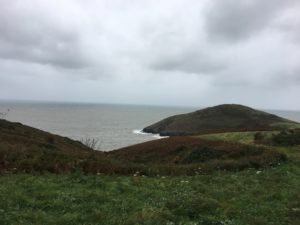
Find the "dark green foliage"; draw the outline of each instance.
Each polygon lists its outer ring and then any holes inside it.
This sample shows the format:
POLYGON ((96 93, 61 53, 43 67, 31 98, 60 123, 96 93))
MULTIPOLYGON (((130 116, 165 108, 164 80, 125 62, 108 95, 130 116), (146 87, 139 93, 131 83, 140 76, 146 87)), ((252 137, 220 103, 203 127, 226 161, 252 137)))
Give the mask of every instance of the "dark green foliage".
POLYGON ((275 145, 287 146, 300 145, 300 131, 299 129, 295 129, 293 130, 289 130, 281 131, 280 133, 273 135, 272 140, 275 145))
MULTIPOLYGON (((217 158, 218 154, 218 153, 216 151, 212 151, 209 147, 205 146, 200 146, 200 147, 193 149, 190 152, 182 161, 182 163, 186 164, 203 162, 208 161, 212 159, 217 158)), ((220 156, 222 154, 220 153, 219 153, 220 156)))
POLYGON ((262 141, 264 139, 264 135, 260 132, 258 132, 254 134, 254 141, 257 142, 262 141))

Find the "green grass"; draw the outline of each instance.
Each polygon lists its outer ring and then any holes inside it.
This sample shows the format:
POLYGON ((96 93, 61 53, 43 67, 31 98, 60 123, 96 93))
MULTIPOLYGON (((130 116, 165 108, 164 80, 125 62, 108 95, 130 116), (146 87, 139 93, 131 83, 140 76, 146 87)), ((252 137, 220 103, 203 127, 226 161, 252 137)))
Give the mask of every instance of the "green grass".
MULTIPOLYGON (((152 177, 140 176, 143 170, 151 170, 156 168, 145 164, 137 166, 126 161, 119 161, 106 154, 84 149, 80 143, 75 143, 70 140, 34 130, 30 131, 22 126, 15 127, 8 123, 4 123, 4 131, 0 133, 0 167, 1 171, 0 180, 0 225, 61 225, 69 225, 84 224, 88 225, 105 224, 150 224, 178 224, 187 225, 192 224, 215 225, 300 225, 300 146, 268 146, 265 152, 270 148, 287 156, 287 161, 276 161, 276 165, 232 171, 213 170, 209 173, 204 172, 205 168, 198 168, 201 164, 197 165, 197 171, 191 176, 162 176, 162 172, 167 168, 149 173, 153 176, 160 172, 160 176, 152 177), (130 176, 104 175, 104 174, 126 174, 130 176), (99 175, 87 175, 90 171, 99 175)), ((201 135, 197 138, 221 141, 226 146, 234 150, 235 143, 243 143, 254 147, 254 132, 201 135)), ((183 165, 172 164, 168 169, 172 172, 183 169, 183 165)), ((187 143, 183 137, 185 145, 204 141, 199 139, 187 138, 187 143)), ((157 142, 157 148, 163 143, 182 139, 169 139, 169 141, 157 142)), ((267 136, 272 137, 272 132, 262 132, 267 136)), ((220 146, 216 143, 205 141, 211 145, 220 146)), ((239 160, 232 160, 234 165, 239 160)), ((243 149, 248 146, 240 145, 243 149)), ((147 147, 149 143, 142 146, 147 147)), ((166 148, 172 146, 168 144, 166 148)))
MULTIPOLYGON (((166 176, 150 177, 138 176, 121 176, 87 175, 78 172, 67 175, 46 174, 42 175, 22 174, 11 174, 0 176, 0 225, 61 224, 65 225, 72 224, 129 224, 167 224, 240 225, 300 225, 300 146, 286 147, 274 147, 276 151, 282 152, 288 156, 288 161, 264 170, 249 169, 238 172, 218 171, 208 174, 189 176, 170 177, 166 176)), ((238 142, 248 140, 248 144, 255 133, 239 133, 211 135, 205 137, 213 137, 219 140, 229 140, 238 142)))
MULTIPOLYGON (((153 178, 136 176, 138 177, 84 175, 79 173, 68 175, 56 175, 50 174, 38 175, 19 174, 0 176, 0 221, 1 225, 60 224, 170 224, 228 224, 241 225, 270 224, 279 225, 290 224, 300 224, 300 172, 299 161, 295 160, 274 168, 262 171, 250 170, 239 172, 217 172, 213 174, 188 177, 161 177, 153 178)), ((299 148, 294 148, 289 151, 296 151, 299 156, 299 148)))
MULTIPOLYGON (((255 146, 254 141, 254 136, 256 132, 229 132, 227 133, 211 134, 195 136, 196 138, 200 138, 215 141, 223 141, 233 143, 239 143, 246 144, 251 146, 255 146)), ((284 154, 287 155, 288 159, 297 162, 296 164, 300 167, 300 145, 292 147, 290 145, 290 147, 271 145, 273 146, 268 146, 271 148, 276 151, 284 154)), ((281 133, 278 131, 260 131, 258 132, 263 134, 265 138, 271 138, 274 133, 275 135, 281 133)))
MULTIPOLYGON (((224 141, 236 143, 249 144, 253 144, 254 142, 254 136, 257 131, 251 131, 247 132, 230 132, 222 133, 208 134, 196 136, 202 138, 209 140, 216 141, 224 141)), ((267 137, 271 137, 273 135, 271 134, 276 134, 280 132, 278 131, 258 131, 261 133, 265 136, 267 137)))

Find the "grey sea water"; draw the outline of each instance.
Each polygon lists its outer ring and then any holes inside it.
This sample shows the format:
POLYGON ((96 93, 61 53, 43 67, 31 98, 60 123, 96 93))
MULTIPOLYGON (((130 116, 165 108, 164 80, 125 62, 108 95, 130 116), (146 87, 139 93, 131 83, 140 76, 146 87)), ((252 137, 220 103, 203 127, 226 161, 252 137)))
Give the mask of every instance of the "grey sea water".
MULTIPOLYGON (((100 150, 107 151, 146 141, 157 139, 160 136, 140 133, 141 129, 168 116, 195 111, 197 108, 164 107, 152 106, 121 105, 101 104, 86 104, 64 103, 48 103, 26 102, 14 102, 2 101, 0 104, 0 112, 8 112, 5 118, 10 121, 19 122, 39 129, 71 138, 76 140, 80 140, 88 138, 93 138, 99 141, 100 150)), ((300 122, 300 112, 296 111, 281 111, 265 110, 267 111, 292 120, 300 122)))
POLYGON ((157 135, 145 134, 140 132, 144 127, 171 115, 190 112, 196 109, 190 108, 167 107, 147 106, 125 105, 95 104, 51 103, 17 102, 0 102, 0 112, 5 112, 10 109, 5 118, 10 121, 19 122, 39 129, 71 138, 76 140, 80 140, 88 138, 93 138, 98 140, 100 150, 107 151, 159 138, 157 135))

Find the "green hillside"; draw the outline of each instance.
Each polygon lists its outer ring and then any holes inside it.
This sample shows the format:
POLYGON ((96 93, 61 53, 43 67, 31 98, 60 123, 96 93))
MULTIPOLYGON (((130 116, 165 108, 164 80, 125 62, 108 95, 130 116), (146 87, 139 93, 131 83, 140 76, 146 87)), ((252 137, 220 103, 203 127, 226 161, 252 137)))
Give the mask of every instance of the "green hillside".
MULTIPOLYGON (((202 173, 200 168, 193 176, 166 176, 159 173, 152 177, 146 176, 137 170, 130 176, 126 176, 98 174, 86 174, 79 171, 68 174, 32 173, 26 174, 22 173, 13 174, 9 173, 0 175, 0 225, 37 225, 41 224, 48 225, 80 225, 84 224, 97 225, 101 224, 124 225, 138 224, 151 225, 181 224, 214 225, 298 225, 300 221, 300 194, 299 190, 300 180, 300 145, 287 146, 259 144, 263 156, 270 147, 276 152, 285 154, 288 159, 275 165, 262 168, 248 168, 243 170, 233 171, 215 170, 210 173, 202 173)), ((195 144, 212 143, 211 149, 219 149, 222 141, 225 146, 233 146, 239 153, 244 148, 234 147, 233 144, 244 143, 253 147, 257 146, 255 139, 257 132, 233 133, 211 134, 185 139, 185 137, 175 138, 171 146, 182 145, 189 147, 195 144)), ((168 139, 165 139, 143 144, 142 146, 129 147, 123 151, 116 151, 115 154, 131 160, 142 161, 144 157, 138 158, 139 154, 146 154, 148 159, 157 154, 152 160, 162 161, 173 158, 164 153, 174 153, 172 149, 165 145, 168 139), (151 156, 150 148, 160 149, 151 156)), ((266 137, 275 137, 272 131, 267 131, 262 134, 266 137)))
POLYGON ((46 132, 17 123, 0 120, 0 173, 12 173, 23 172, 30 173, 35 172, 42 173, 46 172, 57 173, 69 173, 77 171, 94 174, 114 174, 131 175, 137 172, 148 176, 165 175, 195 175, 201 173, 210 173, 215 170, 224 170, 237 171, 249 168, 265 168, 276 165, 286 159, 285 155, 273 150, 272 147, 251 146, 234 143, 226 143, 222 141, 214 140, 205 140, 193 137, 174 137, 142 143, 117 150, 109 152, 96 151, 84 145, 80 142, 46 132), (201 171, 197 170, 201 166, 201 171))
POLYGON ((78 142, 17 123, 0 120, 0 225, 15 225, 42 224, 49 225, 84 224, 97 225, 101 224, 124 225, 138 224, 153 225, 177 224, 222 225, 281 225, 285 224, 298 225, 300 221, 300 194, 299 190, 300 172, 300 129, 282 131, 244 132, 209 134, 190 137, 172 137, 143 143, 106 153, 93 150, 78 142))
MULTIPOLYGON (((150 171, 157 171, 158 174, 175 175, 192 175, 211 172, 217 170, 239 171, 249 168, 266 168, 278 165, 277 164, 286 160, 285 154, 280 153, 269 147, 258 146, 235 143, 231 143, 222 141, 206 140, 204 138, 188 137, 171 137, 168 138, 147 142, 127 147, 117 150, 109 152, 108 154, 117 159, 126 160, 133 163, 145 165, 150 171)), ((144 169, 139 172, 147 174, 147 170, 144 169)))
POLYGON ((172 116, 143 129, 144 132, 153 133, 157 133, 163 136, 196 135, 194 134, 223 132, 238 131, 267 130, 274 130, 288 127, 299 126, 298 123, 285 119, 278 116, 244 106, 233 104, 224 104, 199 110, 191 113, 173 116, 172 116))

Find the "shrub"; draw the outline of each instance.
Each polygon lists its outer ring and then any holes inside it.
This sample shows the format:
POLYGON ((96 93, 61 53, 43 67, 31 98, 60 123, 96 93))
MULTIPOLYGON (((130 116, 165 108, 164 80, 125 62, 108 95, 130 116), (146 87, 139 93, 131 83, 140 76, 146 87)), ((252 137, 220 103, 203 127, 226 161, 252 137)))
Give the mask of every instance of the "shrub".
POLYGON ((273 135, 272 140, 273 144, 277 145, 286 146, 300 145, 300 131, 299 129, 295 130, 297 129, 293 130, 285 130, 280 132, 279 134, 273 135))
POLYGON ((99 139, 93 138, 84 138, 86 139, 81 139, 81 143, 88 147, 89 148, 93 150, 100 150, 101 148, 101 141, 100 143, 99 139))
POLYGON ((260 141, 264 139, 264 135, 260 132, 258 132, 254 134, 254 140, 255 142, 260 141))

